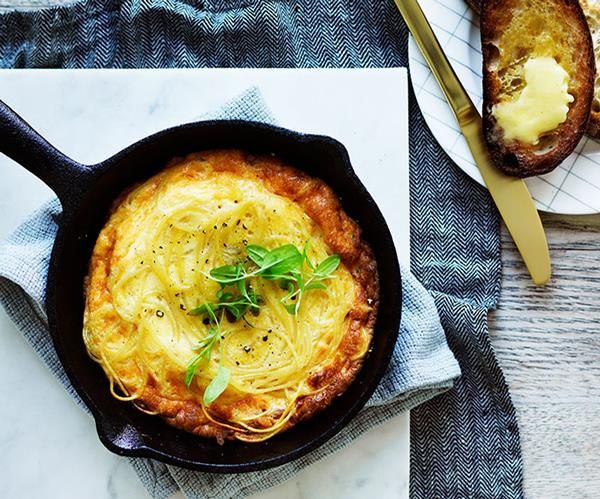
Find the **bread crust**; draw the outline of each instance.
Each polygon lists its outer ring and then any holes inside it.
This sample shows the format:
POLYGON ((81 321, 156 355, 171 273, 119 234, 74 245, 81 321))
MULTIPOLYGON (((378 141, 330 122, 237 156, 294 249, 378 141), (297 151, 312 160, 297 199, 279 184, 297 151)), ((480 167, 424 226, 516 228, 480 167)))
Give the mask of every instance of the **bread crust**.
MULTIPOLYGON (((597 0, 579 0, 581 6, 588 23, 592 37, 596 62, 596 68, 598 72, 600 56, 600 2, 597 0)), ((600 138, 600 86, 597 82, 595 85, 595 96, 591 111, 588 125, 587 134, 592 137, 600 138)), ((595 76, 598 78, 598 74, 595 76)))
POLYGON ((551 0, 554 5, 554 13, 565 28, 570 30, 569 37, 572 43, 576 68, 575 74, 570 74, 571 80, 575 80, 576 85, 569 85, 569 92, 575 99, 569 108, 567 119, 554 130, 544 135, 544 143, 552 145, 547 150, 515 141, 507 144, 503 139, 503 132, 497 124, 492 112, 493 107, 501 101, 502 88, 500 80, 494 66, 494 60, 497 55, 495 44, 500 44, 502 32, 512 21, 512 8, 519 3, 514 0, 487 0, 483 3, 481 17, 481 30, 483 61, 483 131, 492 157, 496 166, 508 174, 520 177, 527 177, 548 173, 558 166, 574 149, 585 132, 590 114, 594 90, 595 62, 591 37, 583 11, 576 0, 551 0))
MULTIPOLYGON (((320 180, 282 163, 276 157, 251 155, 239 150, 217 150, 195 154, 174 162, 165 170, 146 182, 151 184, 148 202, 152 201, 151 194, 160 188, 162 182, 175 179, 168 176, 175 168, 177 177, 193 178, 205 175, 201 165, 209 162, 214 172, 227 172, 261 182, 269 191, 294 201, 322 229, 325 240, 332 251, 340 255, 342 262, 353 276, 356 288, 347 328, 333 362, 309 376, 306 381, 313 388, 321 390, 317 393, 296 399, 296 412, 288 421, 285 430, 329 406, 352 382, 362 366, 365 349, 365 331, 370 345, 372 339, 379 301, 379 284, 376 261, 370 246, 361 238, 361 229, 344 211, 339 199, 330 187, 320 180)), ((211 417, 226 424, 217 424, 208 418, 198 401, 199 394, 192 396, 180 373, 169 379, 170 391, 166 397, 155 379, 150 378, 142 394, 134 403, 141 409, 159 415, 169 424, 196 435, 216 439, 219 443, 245 436, 243 432, 226 425, 234 411, 263 409, 259 398, 247 396, 232 404, 219 399, 210 406, 211 417)), ((86 314, 100 313, 104 304, 111 301, 109 279, 111 266, 116 265, 114 251, 117 231, 109 219, 98 238, 91 261, 86 286, 86 314)), ((273 414, 256 420, 259 427, 268 428, 276 421, 278 414, 273 414)), ((114 205, 111 215, 125 202, 130 202, 129 193, 125 193, 114 205)), ((104 318, 107 324, 120 320, 115 312, 104 318)))
POLYGON ((600 111, 592 111, 590 112, 590 116, 587 129, 586 134, 594 138, 600 138, 600 111))
POLYGON ((486 0, 466 0, 467 4, 477 13, 479 14, 481 10, 481 2, 486 0))

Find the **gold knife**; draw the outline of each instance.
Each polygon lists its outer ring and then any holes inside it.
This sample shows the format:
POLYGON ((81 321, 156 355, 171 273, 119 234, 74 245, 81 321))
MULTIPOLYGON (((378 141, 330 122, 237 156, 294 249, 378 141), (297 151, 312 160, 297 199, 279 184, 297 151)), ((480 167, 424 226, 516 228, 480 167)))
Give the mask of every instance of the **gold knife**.
POLYGON ((416 42, 428 63, 456 117, 460 127, 482 176, 497 207, 514 241, 535 284, 541 286, 549 280, 551 273, 551 265, 546 236, 537 209, 523 180, 505 175, 494 166, 484 140, 480 115, 458 79, 420 7, 417 0, 394 0, 416 42))

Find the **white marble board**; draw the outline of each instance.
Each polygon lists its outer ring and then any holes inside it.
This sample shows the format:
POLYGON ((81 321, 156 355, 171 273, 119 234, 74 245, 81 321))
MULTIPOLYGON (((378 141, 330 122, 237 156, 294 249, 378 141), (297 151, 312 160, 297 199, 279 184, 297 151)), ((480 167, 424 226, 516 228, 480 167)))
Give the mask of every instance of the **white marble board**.
MULTIPOLYGON (((52 143, 79 162, 98 162, 134 141, 163 128, 194 120, 252 86, 258 86, 279 124, 300 131, 330 135, 345 143, 356 171, 379 204, 393 232, 401 263, 409 263, 409 203, 408 180, 407 81, 405 69, 367 70, 217 69, 209 70, 0 70, 0 98, 22 115, 52 143)), ((0 310, 0 470, 0 497, 15 499, 35 497, 136 499, 149 497, 125 459, 111 454, 99 443, 92 421, 74 403, 25 342, 5 314, 0 310)), ((344 497, 348 499, 370 496, 408 499, 409 443, 409 414, 404 414, 363 436, 346 449, 309 468, 290 481, 256 496, 262 498, 344 497)), ((0 238, 6 237, 30 211, 52 196, 52 192, 32 175, 0 155, 0 238)))

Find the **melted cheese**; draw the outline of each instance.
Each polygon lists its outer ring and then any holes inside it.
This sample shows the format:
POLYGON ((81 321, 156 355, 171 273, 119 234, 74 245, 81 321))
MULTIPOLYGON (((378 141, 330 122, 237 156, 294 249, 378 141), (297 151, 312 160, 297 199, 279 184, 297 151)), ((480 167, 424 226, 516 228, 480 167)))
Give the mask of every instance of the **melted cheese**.
POLYGON ((529 144, 538 144, 541 135, 554 129, 566 120, 570 103, 575 99, 568 92, 569 75, 553 58, 547 57, 529 58, 525 64, 524 71, 525 88, 512 100, 500 103, 494 106, 492 112, 498 124, 504 130, 504 140, 509 141, 516 140, 529 144))
MULTIPOLYGON (((202 317, 189 315, 188 311, 206 302, 214 302, 219 285, 207 276, 212 268, 242 261, 246 244, 257 244, 270 249, 290 242, 300 248, 309 240, 309 256, 313 262, 319 262, 332 253, 319 226, 291 199, 274 194, 255 178, 212 169, 211 164, 195 159, 172 168, 143 184, 128 195, 112 215, 99 238, 115 237, 105 284, 92 272, 90 286, 96 289, 105 285, 107 295, 98 303, 88 297, 84 320, 84 339, 90 355, 101 364, 109 377, 126 395, 123 399, 135 399, 141 396, 150 378, 164 397, 192 399, 201 407, 204 389, 217 372, 219 361, 231 371, 230 385, 218 401, 234 408, 231 423, 248 430, 257 417, 275 413, 280 415, 278 424, 261 431, 273 434, 292 416, 297 398, 314 392, 308 382, 309 375, 333 364, 348 325, 348 315, 355 303, 355 283, 349 271, 342 265, 335 272, 324 290, 312 290, 304 295, 298 315, 290 315, 279 301, 286 292, 274 281, 259 279, 252 281, 255 291, 265 299, 258 316, 247 315, 252 327, 243 321, 222 323, 222 349, 215 349, 210 360, 199 369, 189 390, 183 382, 187 366, 197 353, 194 348, 208 333, 209 326, 203 323, 202 317), (237 401, 246 400, 249 395, 261 402, 250 406, 236 405, 237 401)), ((358 355, 364 355, 369 343, 369 333, 365 331, 364 349, 358 355)))

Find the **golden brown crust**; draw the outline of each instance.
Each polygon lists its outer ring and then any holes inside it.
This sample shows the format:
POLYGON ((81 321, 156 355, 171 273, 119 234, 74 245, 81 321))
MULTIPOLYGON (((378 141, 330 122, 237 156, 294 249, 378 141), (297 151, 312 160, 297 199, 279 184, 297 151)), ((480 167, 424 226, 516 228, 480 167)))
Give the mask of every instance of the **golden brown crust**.
MULTIPOLYGON (((583 13, 577 0, 557 0, 547 1, 543 10, 537 8, 535 0, 528 2, 513 0, 487 0, 482 4, 481 27, 483 62, 483 91, 484 95, 483 124, 484 135, 496 166, 508 174, 523 177, 538 175, 551 171, 571 153, 584 133, 588 122, 592 102, 595 73, 595 64, 591 36, 583 13), (523 10, 528 8, 543 21, 537 28, 545 31, 554 28, 563 34, 562 40, 555 39, 556 49, 562 57, 561 65, 570 60, 574 66, 567 70, 570 77, 569 92, 575 99, 568 112, 567 119, 554 130, 544 135, 539 145, 534 146, 516 141, 506 143, 492 113, 493 106, 501 101, 505 91, 499 76, 498 49, 503 50, 503 42, 519 46, 523 56, 530 54, 536 47, 520 39, 506 35, 506 31, 513 21, 515 9, 523 10)), ((527 39, 535 41, 538 36, 534 33, 528 33, 527 39)))
POLYGON ((586 134, 594 138, 600 138, 600 111, 593 111, 590 113, 590 117, 587 128, 586 134))
POLYGON ((600 77, 597 70, 600 68, 600 2, 597 0, 578 0, 581 6, 589 27, 591 33, 596 63, 596 79, 594 87, 594 97, 587 130, 587 134, 596 138, 600 137, 600 77))
MULTIPOLYGON (((332 252, 339 254, 343 263, 353 276, 356 288, 353 307, 349 314, 350 321, 333 363, 312 375, 308 380, 310 386, 321 391, 296 400, 296 412, 288 421, 285 428, 292 426, 326 407, 349 386, 362 366, 363 357, 360 353, 366 351, 363 332, 367 331, 369 344, 372 338, 378 305, 379 291, 376 261, 371 249, 361 237, 361 229, 345 213, 337 196, 324 182, 283 164, 275 157, 250 155, 238 150, 217 150, 203 152, 171 163, 170 167, 179 167, 178 175, 189 178, 200 177, 206 174, 199 166, 198 158, 208 161, 215 172, 227 172, 258 180, 270 191, 296 202, 322 230, 325 240, 332 252)), ((171 425, 200 436, 218 439, 219 443, 241 436, 237 430, 226 425, 217 424, 210 420, 197 400, 191 397, 179 374, 174 375, 169 385, 178 387, 166 397, 154 379, 149 379, 141 396, 134 402, 143 410, 158 414, 171 425)), ((117 238, 114 227, 107 225, 100 234, 92 257, 86 287, 86 310, 93 310, 110 300, 109 279, 111 265, 115 264, 114 248, 117 238)), ((222 402, 220 398, 210 406, 211 418, 226 423, 235 409, 251 407, 261 409, 261 400, 250 396, 239 400, 222 402)), ((160 186, 170 168, 149 180, 151 188, 144 192, 149 200, 160 186)), ((276 421, 278 413, 255 421, 257 425, 267 428, 276 421)), ((113 211, 128 198, 126 192, 115 204, 113 211)))
POLYGON ((477 13, 480 13, 482 1, 486 1, 485 0, 466 0, 468 5, 477 13))

